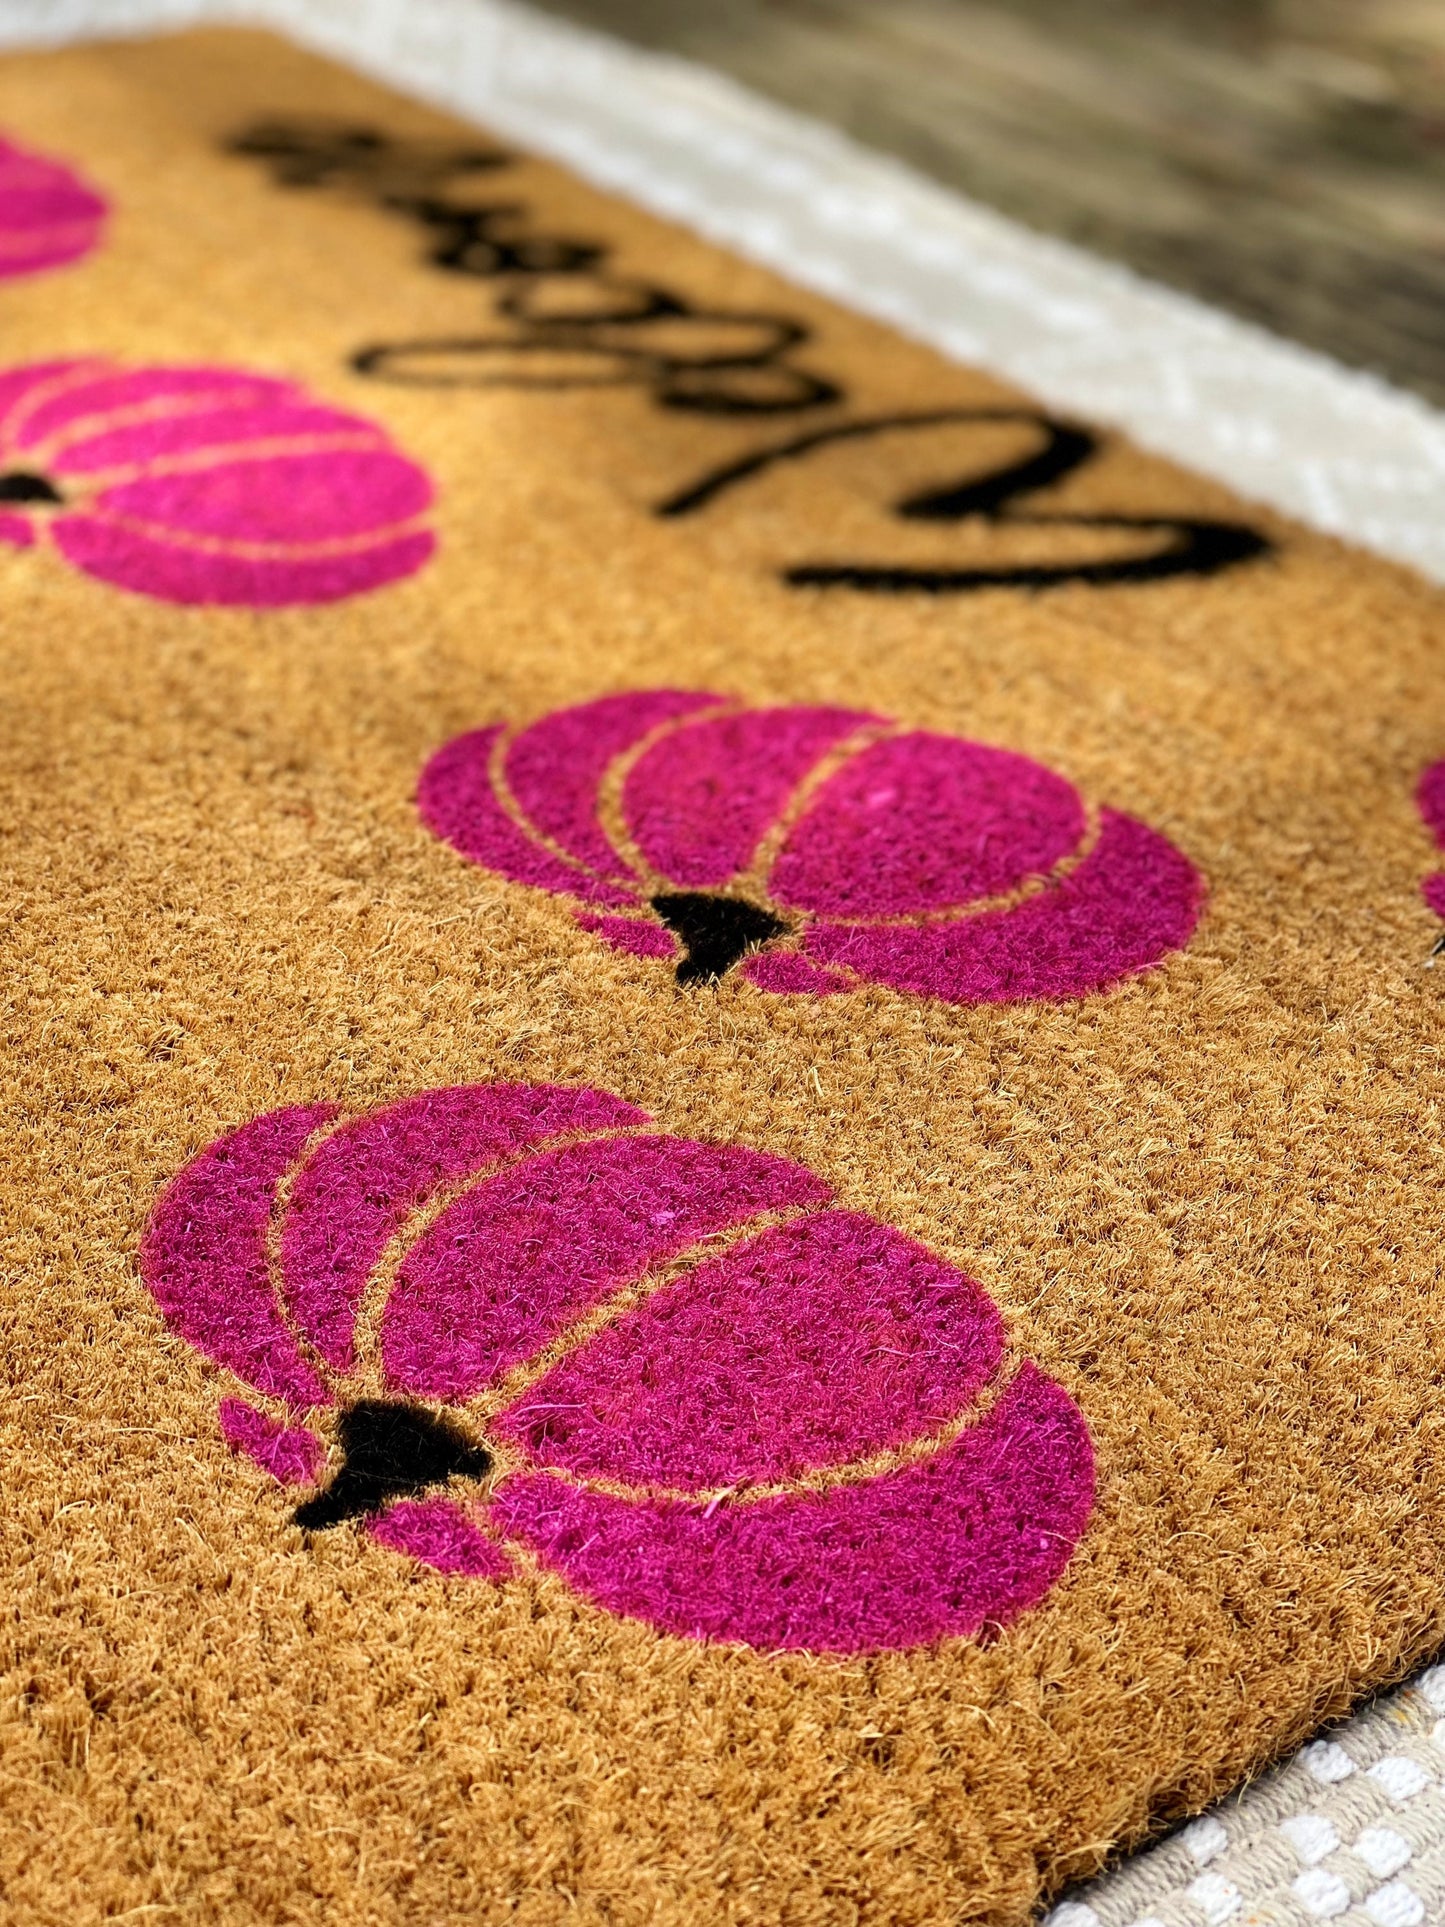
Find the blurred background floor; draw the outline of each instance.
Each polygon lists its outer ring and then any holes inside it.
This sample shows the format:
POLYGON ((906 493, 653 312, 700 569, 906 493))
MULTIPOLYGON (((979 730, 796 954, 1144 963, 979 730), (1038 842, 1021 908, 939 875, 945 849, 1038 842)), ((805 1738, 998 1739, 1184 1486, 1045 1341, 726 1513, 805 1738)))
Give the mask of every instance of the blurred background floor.
POLYGON ((1039 230, 1062 236, 1445 404, 1445 0, 706 0, 542 0, 550 10, 642 45, 691 57, 818 118, 1039 230))

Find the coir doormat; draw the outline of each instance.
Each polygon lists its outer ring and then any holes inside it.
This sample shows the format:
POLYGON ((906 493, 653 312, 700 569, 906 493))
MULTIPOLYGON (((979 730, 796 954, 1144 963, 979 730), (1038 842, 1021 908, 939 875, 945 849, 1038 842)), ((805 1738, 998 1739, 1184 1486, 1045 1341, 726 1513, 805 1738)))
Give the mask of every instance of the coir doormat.
POLYGON ((1440 1331, 1438 863, 1441 597, 1403 572, 1301 529, 272 39, 213 34, 15 59, 0 69, 0 573, 5 655, 6 1079, 4 1901, 14 1920, 1015 1923, 1122 1843, 1191 1812, 1421 1657, 1445 1635, 1445 1340, 1440 1331))

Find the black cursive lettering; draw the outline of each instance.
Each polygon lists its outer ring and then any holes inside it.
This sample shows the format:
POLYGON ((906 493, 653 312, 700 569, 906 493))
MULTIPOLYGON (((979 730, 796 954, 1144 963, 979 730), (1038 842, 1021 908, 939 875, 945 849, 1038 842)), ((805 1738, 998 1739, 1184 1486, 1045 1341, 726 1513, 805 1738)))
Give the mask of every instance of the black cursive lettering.
MULTIPOLYGON (((556 390, 632 385, 666 410, 721 416, 795 416, 847 399, 843 386, 795 360, 811 331, 797 318, 773 312, 700 307, 660 283, 612 272, 608 245, 589 238, 536 231, 524 201, 478 198, 478 182, 513 164, 507 152, 484 144, 399 140, 366 126, 311 119, 274 119, 257 123, 230 142, 233 151, 267 162, 277 183, 290 190, 332 189, 359 195, 422 231, 428 264, 440 272, 491 283, 491 326, 474 331, 367 344, 353 352, 351 366, 367 378, 409 387, 556 390)), ((1143 553, 979 566, 858 559, 799 561, 780 571, 790 585, 881 594, 946 594, 1000 587, 1034 591, 1064 584, 1108 586, 1210 576, 1269 553, 1269 539, 1244 523, 1192 516, 1062 512, 1025 506, 1035 496, 1098 459, 1101 444, 1094 434, 1038 411, 1018 408, 951 408, 832 422, 713 468, 656 506, 662 519, 685 518, 777 467, 844 442, 972 424, 1025 426, 1037 439, 1031 452, 981 473, 909 494, 886 507, 893 521, 951 526, 975 519, 999 528, 1117 531, 1120 535, 1158 537, 1143 553)))
POLYGON ((605 271, 610 250, 598 241, 533 232, 525 205, 512 200, 483 204, 458 191, 473 176, 507 166, 511 157, 497 149, 397 140, 365 127, 311 120, 269 120, 244 131, 230 142, 232 151, 267 161, 278 184, 289 189, 338 188, 360 194, 426 232, 428 262, 440 271, 499 284, 492 311, 515 331, 368 344, 351 357, 354 369, 371 378, 413 386, 563 388, 631 383, 647 390, 658 407, 720 416, 801 413, 841 398, 838 385, 793 363, 791 352, 810 337, 806 325, 786 315, 696 307, 680 294, 656 284, 613 277, 605 271))
POLYGON ((695 513, 722 495, 783 463, 799 461, 821 448, 887 433, 974 424, 1023 424, 1039 432, 1041 445, 1032 453, 982 474, 906 496, 890 506, 897 519, 947 524, 977 516, 998 525, 1156 532, 1171 539, 1145 554, 1073 562, 973 568, 852 562, 800 563, 785 568, 782 579, 795 586, 847 588, 868 593, 954 593, 1001 587, 1035 590, 1066 584, 1105 586, 1214 574, 1267 552, 1269 540, 1245 524, 1189 517, 1027 512, 1012 505, 1066 478, 1098 456, 1099 440, 1093 433, 1035 411, 1014 409, 951 409, 878 417, 829 425, 714 469, 656 506, 660 518, 675 518, 695 513))

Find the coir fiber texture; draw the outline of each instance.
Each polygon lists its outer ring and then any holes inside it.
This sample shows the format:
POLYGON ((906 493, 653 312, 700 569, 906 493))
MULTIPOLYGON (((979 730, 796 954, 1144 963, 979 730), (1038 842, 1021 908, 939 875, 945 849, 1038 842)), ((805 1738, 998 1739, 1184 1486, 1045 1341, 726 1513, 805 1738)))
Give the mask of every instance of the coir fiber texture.
POLYGON ((6 982, 0 1898, 14 1921, 1016 1924, 1129 1842, 1194 1812, 1445 1639, 1439 1066, 1442 598, 1418 580, 1267 513, 277 41, 222 33, 13 59, 0 68, 0 505, 6 982))

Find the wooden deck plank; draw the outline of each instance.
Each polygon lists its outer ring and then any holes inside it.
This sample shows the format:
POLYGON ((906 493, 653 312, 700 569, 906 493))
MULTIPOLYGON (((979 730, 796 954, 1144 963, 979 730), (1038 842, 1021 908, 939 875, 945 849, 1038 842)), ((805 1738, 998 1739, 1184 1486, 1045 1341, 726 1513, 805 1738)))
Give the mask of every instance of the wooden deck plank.
POLYGON ((1445 402, 1445 0, 1176 0, 1172 6, 1139 0, 1015 0, 1007 6, 976 0, 718 0, 701 9, 665 0, 546 0, 552 10, 641 43, 694 57, 850 133, 1036 228, 1066 237, 1310 345, 1445 402))

